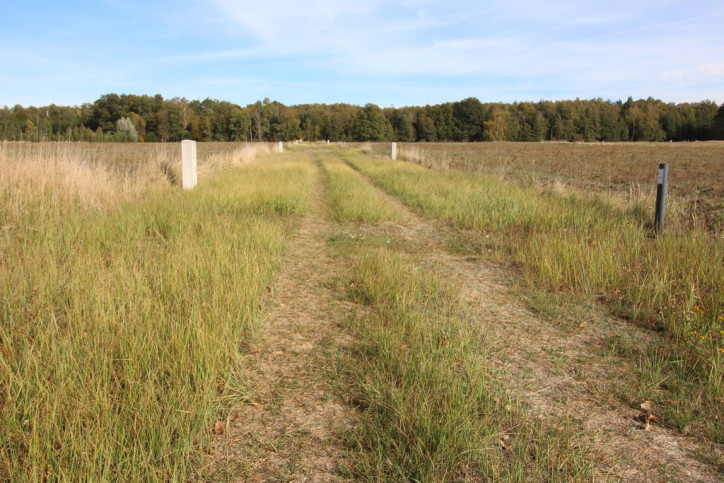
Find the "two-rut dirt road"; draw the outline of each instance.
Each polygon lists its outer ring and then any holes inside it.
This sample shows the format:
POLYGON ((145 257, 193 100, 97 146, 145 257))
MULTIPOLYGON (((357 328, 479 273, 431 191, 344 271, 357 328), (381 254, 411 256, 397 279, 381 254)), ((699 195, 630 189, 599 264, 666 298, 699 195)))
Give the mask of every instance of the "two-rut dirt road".
MULTIPOLYGON (((329 150, 311 152, 317 171, 307 214, 300 220, 264 305, 266 314, 260 339, 244 352, 244 369, 250 389, 244 404, 230 410, 223 434, 216 436, 202 474, 219 481, 337 481, 349 478, 347 456, 339 435, 354 430, 358 415, 333 388, 345 384, 333 369, 341 349, 355 343, 353 337, 343 330, 340 323, 355 308, 335 291, 334 278, 344 276, 350 268, 344 259, 333 255, 327 242, 331 234, 345 229, 345 225, 331 220, 326 176, 320 158, 337 156, 329 150)), ((606 333, 642 330, 600 314, 573 329, 536 316, 515 292, 515 274, 504 267, 451 250, 447 228, 419 217, 396 199, 379 192, 399 215, 399 220, 367 225, 364 230, 427 249, 425 264, 461 283, 464 298, 478 322, 507 348, 499 363, 508 385, 527 403, 530 418, 542 418, 548 425, 574 424, 579 427, 579 443, 586 446, 598 469, 601 479, 645 481, 720 481, 722 468, 695 456, 697 452, 711 452, 708 461, 723 460, 720 446, 702 449, 696 442, 659 426, 645 432, 636 418, 641 412, 622 403, 612 394, 611 381, 628 367, 610 363, 600 351, 606 333)), ((359 174, 360 183, 370 182, 359 174)))

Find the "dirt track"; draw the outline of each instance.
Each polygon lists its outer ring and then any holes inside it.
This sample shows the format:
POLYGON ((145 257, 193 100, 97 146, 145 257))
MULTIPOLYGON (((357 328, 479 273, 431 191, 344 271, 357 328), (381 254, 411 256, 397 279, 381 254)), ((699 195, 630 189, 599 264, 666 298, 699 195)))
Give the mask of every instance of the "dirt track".
POLYGON ((608 316, 593 307, 562 315, 560 321, 534 314, 516 289, 515 275, 505 268, 449 249, 451 241, 444 228, 421 218, 393 198, 383 193, 389 203, 401 216, 400 221, 367 226, 334 223, 329 219, 324 175, 320 164, 310 209, 290 243, 265 306, 267 315, 261 340, 245 352, 244 363, 250 386, 249 401, 231 411, 225 433, 217 437, 204 471, 214 479, 262 481, 273 480, 331 481, 345 479, 345 452, 337 435, 354 427, 358 414, 336 394, 334 364, 341 348, 355 342, 340 327, 340 322, 355 308, 334 292, 333 278, 343 276, 348 268, 342 258, 333 257, 327 244, 329 234, 346 230, 378 235, 426 252, 424 264, 458 281, 475 320, 489 331, 506 349, 498 363, 502 376, 527 404, 531 417, 541 418, 548 425, 571 424, 578 428, 578 443, 588 447, 603 479, 634 481, 720 481, 722 470, 695 457, 696 451, 712 451, 711 460, 723 460, 721 447, 703 449, 691 439, 656 425, 648 432, 637 418, 643 411, 623 404, 615 394, 615 381, 634 371, 631 362, 605 354, 605 338, 622 333, 635 340, 654 336, 608 316))

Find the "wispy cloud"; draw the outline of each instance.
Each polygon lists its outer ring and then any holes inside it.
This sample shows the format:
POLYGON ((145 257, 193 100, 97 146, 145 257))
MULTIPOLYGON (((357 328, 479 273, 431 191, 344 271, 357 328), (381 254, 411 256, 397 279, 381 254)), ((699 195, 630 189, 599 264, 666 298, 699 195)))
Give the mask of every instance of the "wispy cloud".
POLYGON ((557 97, 595 97, 660 96, 670 100, 693 99, 703 93, 724 102, 724 81, 720 60, 724 58, 724 4, 717 0, 693 0, 684 4, 678 0, 610 0, 604 3, 591 0, 463 0, 451 3, 428 0, 348 0, 270 1, 208 0, 162 0, 150 3, 139 0, 104 0, 91 6, 76 0, 61 4, 38 0, 39 5, 9 4, 0 25, 0 67, 3 83, 0 87, 0 104, 33 97, 32 89, 45 92, 80 92, 85 102, 102 93, 114 91, 225 98, 239 103, 269 96, 291 104, 316 93, 319 101, 422 103, 476 96, 492 101, 557 97))

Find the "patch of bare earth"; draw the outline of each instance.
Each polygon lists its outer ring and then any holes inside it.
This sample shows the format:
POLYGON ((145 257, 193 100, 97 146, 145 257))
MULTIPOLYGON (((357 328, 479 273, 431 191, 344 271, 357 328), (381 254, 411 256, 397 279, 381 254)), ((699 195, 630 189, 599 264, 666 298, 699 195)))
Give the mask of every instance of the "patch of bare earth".
POLYGON ((423 248, 428 264, 459 281, 463 289, 463 296, 475 321, 489 331, 503 348, 498 363, 502 376, 530 409, 530 414, 553 426, 565 424, 574 425, 578 443, 590 448, 590 457, 599 469, 601 479, 636 481, 689 481, 718 482, 723 480, 722 468, 704 461, 724 461, 723 445, 703 446, 695 440, 655 424, 647 430, 640 418, 645 411, 625 405, 615 393, 616 380, 631 378, 634 368, 631 361, 605 356, 606 339, 612 336, 624 336, 630 340, 650 340, 657 335, 605 315, 594 309, 579 312, 586 318, 575 323, 557 324, 532 312, 522 296, 516 293, 516 276, 503 266, 473 257, 453 254, 445 248, 449 238, 442 229, 419 217, 395 198, 379 191, 404 218, 400 223, 385 223, 379 227, 389 239, 423 248))
POLYGON ((213 436, 215 440, 202 473, 215 480, 250 481, 338 481, 342 449, 337 435, 355 424, 356 416, 353 410, 337 399, 329 386, 329 372, 333 363, 335 349, 349 344, 350 339, 337 324, 346 310, 330 290, 328 281, 340 272, 339 264, 328 257, 325 235, 331 231, 327 222, 320 175, 309 210, 289 244, 269 297, 264 303, 267 313, 262 336, 243 356, 242 372, 250 385, 246 403, 234 408, 223 423, 224 433, 213 436))
POLYGON ((606 341, 613 335, 623 335, 631 339, 643 341, 657 336, 629 324, 593 311, 572 330, 568 324, 558 325, 531 312, 511 288, 513 282, 503 268, 488 263, 453 257, 452 263, 445 263, 464 283, 464 294, 475 315, 507 348, 498 364, 512 387, 518 390, 534 415, 555 424, 566 421, 578 430, 578 439, 589 447, 603 477, 633 481, 721 481, 720 469, 697 458, 697 453, 712 452, 710 460, 721 460, 724 455, 721 445, 704 448, 697 441, 655 424, 647 429, 642 417, 646 414, 642 409, 625 405, 616 395, 617 381, 634 379, 635 369, 631 361, 606 355, 606 341))

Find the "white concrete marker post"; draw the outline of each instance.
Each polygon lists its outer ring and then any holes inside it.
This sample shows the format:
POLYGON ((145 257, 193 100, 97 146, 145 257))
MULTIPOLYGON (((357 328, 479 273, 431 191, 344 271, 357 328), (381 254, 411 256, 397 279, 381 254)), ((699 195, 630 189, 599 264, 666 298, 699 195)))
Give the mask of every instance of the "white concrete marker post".
POLYGON ((391 158, 392 160, 396 160, 397 154, 397 143, 395 142, 393 142, 391 146, 391 158))
POLYGON ((283 153, 284 148, 283 147, 283 142, 280 141, 279 144, 279 153, 283 153))
POLYGON ((183 189, 189 190, 194 188, 197 184, 197 164, 196 141, 190 140, 184 140, 181 142, 182 152, 182 183, 183 189))

